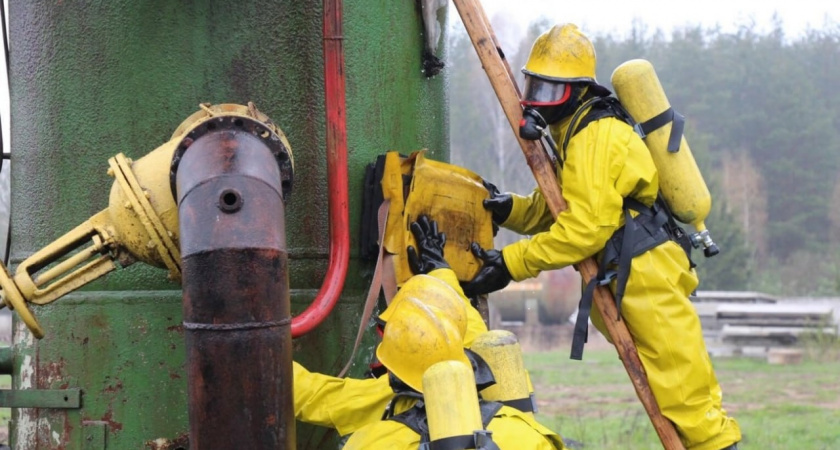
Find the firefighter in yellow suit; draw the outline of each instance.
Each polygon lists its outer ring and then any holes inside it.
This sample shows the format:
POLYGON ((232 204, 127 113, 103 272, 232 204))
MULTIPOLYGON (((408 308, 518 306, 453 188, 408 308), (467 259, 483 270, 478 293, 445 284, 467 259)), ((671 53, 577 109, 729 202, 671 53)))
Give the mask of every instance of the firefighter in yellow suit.
MULTIPOLYGON (((309 371, 295 361, 293 365, 295 418, 304 422, 336 429, 340 436, 347 436, 368 425, 381 421, 383 413, 395 397, 388 375, 364 379, 340 378, 309 371)), ((458 331, 461 348, 469 347, 475 338, 488 331, 477 310, 471 306, 458 283, 458 279, 443 258, 444 234, 438 232, 434 223, 426 217, 422 217, 411 225, 420 249, 410 249, 413 271, 418 274, 405 283, 392 301, 390 306, 380 315, 381 323, 389 322, 400 304, 411 299, 420 298, 458 331)), ((505 407, 497 412, 497 416, 506 418, 501 420, 503 430, 505 422, 513 421, 518 428, 525 424, 528 429, 519 431, 539 442, 554 442, 553 446, 536 448, 563 448, 561 439, 557 434, 539 424, 530 416, 513 408, 505 407)), ((378 439, 372 434, 395 427, 396 422, 390 421, 372 428, 367 428, 365 440, 378 439)), ((411 399, 399 399, 393 406, 393 410, 398 413, 409 409, 415 402, 411 399)), ((402 431, 399 435, 413 440, 413 432, 396 427, 402 431)))
MULTIPOLYGON (((384 330, 382 340, 376 351, 377 356, 389 372, 390 385, 397 394, 395 402, 384 419, 363 426, 352 434, 344 446, 344 450, 412 450, 420 448, 421 444, 429 442, 428 427, 422 402, 423 384, 423 375, 427 369, 436 363, 444 361, 458 361, 468 366, 476 363, 468 359, 458 329, 439 308, 427 305, 417 298, 409 297, 396 306, 384 330)), ((552 450, 565 448, 559 436, 542 426, 526 414, 500 403, 486 403, 482 410, 482 421, 497 447, 481 447, 505 450, 552 450)), ((472 382, 479 383, 477 376, 472 382)), ((479 389, 485 386, 475 386, 479 389)))
MULTIPOLYGON (((293 362, 294 396, 295 415, 297 419, 309 423, 336 429, 341 437, 352 433, 364 425, 381 420, 383 413, 395 394, 389 384, 387 375, 366 379, 340 378, 309 371, 297 362, 293 362)), ((469 304, 460 287, 455 273, 449 268, 442 267, 427 274, 416 275, 406 282, 387 309, 380 315, 380 319, 387 322, 396 307, 406 299, 421 296, 434 305, 454 323, 460 334, 464 335, 463 346, 468 348, 476 337, 488 331, 477 310, 469 304), (446 290, 451 294, 445 298, 446 290)))
MULTIPOLYGON (((589 39, 572 24, 557 25, 536 40, 523 70, 526 79, 523 94, 524 116, 543 129, 547 124, 556 144, 557 178, 568 207, 554 219, 539 189, 527 196, 499 192, 491 183, 485 183, 492 197, 484 202, 496 224, 529 237, 497 250, 481 248, 474 243, 473 252, 485 263, 473 280, 462 286, 469 297, 501 289, 510 282, 536 277, 541 271, 559 269, 595 256, 601 262, 611 248, 613 257, 626 248, 612 237, 623 233, 626 220, 651 221, 662 216, 654 205, 659 189, 658 173, 647 146, 622 115, 623 108, 610 95, 610 91, 597 83, 595 50, 589 39)), ((604 284, 609 283, 619 305, 621 314, 636 345, 661 412, 675 424, 683 444, 690 450, 734 449, 741 436, 738 424, 721 406, 721 392, 703 340, 700 322, 688 297, 699 283, 686 251, 673 238, 675 230, 653 226, 647 242, 634 238, 629 242, 637 245, 622 284, 620 264, 604 265, 604 284)), ((579 359, 585 337, 589 307, 585 289, 576 329, 584 331, 573 347, 573 358, 579 359)), ((606 336, 606 330, 596 308, 591 311, 591 320, 606 336)))

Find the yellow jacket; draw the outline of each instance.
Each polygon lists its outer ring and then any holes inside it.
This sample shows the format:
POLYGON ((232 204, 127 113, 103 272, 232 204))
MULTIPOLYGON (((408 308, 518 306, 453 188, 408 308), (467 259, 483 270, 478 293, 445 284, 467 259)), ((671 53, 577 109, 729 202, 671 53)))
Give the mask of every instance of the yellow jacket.
MULTIPOLYGON (((502 250, 504 259, 513 279, 517 281, 537 276, 541 271, 557 269, 580 262, 589 257, 595 256, 624 221, 622 211, 624 197, 632 197, 648 205, 652 204, 658 193, 658 175, 648 149, 629 125, 617 119, 607 118, 590 124, 582 130, 569 142, 563 167, 558 169, 557 176, 568 208, 553 219, 541 191, 537 189, 527 197, 514 195, 511 213, 503 226, 521 234, 533 236, 508 245, 502 250)), ((569 126, 567 121, 555 126, 561 131, 569 126)), ((562 142, 562 132, 557 135, 557 142, 562 142)))
MULTIPOLYGON (((506 406, 498 411, 487 427, 491 432, 494 442, 503 450, 556 450, 565 448, 559 436, 541 425, 531 418, 515 409, 506 406)), ((381 420, 361 428, 350 437, 343 448, 347 450, 418 450, 421 436, 402 423, 391 420, 381 420)))
MULTIPOLYGON (((564 165, 557 170, 557 177, 568 208, 553 218, 540 191, 536 190, 527 197, 513 195, 512 211, 503 227, 532 236, 502 248, 503 257, 513 279, 517 281, 534 277, 542 271, 562 268, 598 255, 615 231, 624 224, 623 199, 628 196, 648 205, 654 203, 659 187, 659 176, 648 148, 629 125, 617 118, 606 118, 590 123, 569 140, 564 165)), ((634 258, 622 303, 621 313, 635 344, 660 410, 675 425, 684 445, 690 450, 717 450, 740 440, 741 436, 737 422, 728 416, 721 403, 721 391, 704 344, 700 322, 688 296, 698 285, 697 277, 681 247, 671 240, 634 258)), ((562 143, 571 118, 551 128, 556 141, 562 143)), ((591 320, 606 335, 606 328, 597 309, 593 309, 591 320)))

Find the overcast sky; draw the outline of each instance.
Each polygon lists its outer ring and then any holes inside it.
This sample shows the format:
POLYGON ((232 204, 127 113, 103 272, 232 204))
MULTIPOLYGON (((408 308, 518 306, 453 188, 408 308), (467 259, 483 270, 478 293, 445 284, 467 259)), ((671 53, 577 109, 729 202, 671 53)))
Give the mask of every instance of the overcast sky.
MULTIPOLYGON (((634 19, 639 19, 653 29, 661 29, 667 32, 674 28, 688 25, 719 26, 726 31, 732 31, 738 26, 751 23, 758 24, 758 31, 765 31, 771 27, 773 15, 777 14, 784 26, 786 34, 794 38, 810 28, 823 30, 826 26, 837 27, 840 19, 840 0, 722 0, 688 1, 638 0, 628 1, 608 0, 599 2, 558 0, 480 0, 488 17, 504 16, 518 22, 523 30, 529 22, 543 15, 553 22, 574 22, 586 33, 611 33, 618 36, 624 36, 634 19)), ((0 68, 0 111, 4 136, 8 136, 9 118, 5 71, 0 68)), ((499 33, 499 38, 503 47, 518 44, 519 36, 505 36, 499 33)), ((450 2, 450 26, 461 26, 457 11, 450 2)), ((512 29, 513 34, 520 30, 512 29)))
MULTIPOLYGON (((674 28, 695 25, 710 27, 720 26, 723 31, 734 31, 739 26, 755 23, 759 32, 770 30, 774 13, 781 20, 786 34, 790 37, 800 36, 806 29, 825 29, 827 25, 836 28, 840 15, 840 2, 833 0, 729 0, 682 1, 642 0, 625 1, 609 0, 601 2, 557 0, 480 0, 488 17, 494 22, 499 15, 517 21, 523 28, 531 21, 542 15, 554 22, 571 22, 577 24, 584 32, 594 34, 609 33, 621 37, 625 35, 634 19, 638 19, 653 29, 659 29, 668 32, 674 28)), ((451 26, 461 26, 457 11, 453 6, 449 13, 451 26)))

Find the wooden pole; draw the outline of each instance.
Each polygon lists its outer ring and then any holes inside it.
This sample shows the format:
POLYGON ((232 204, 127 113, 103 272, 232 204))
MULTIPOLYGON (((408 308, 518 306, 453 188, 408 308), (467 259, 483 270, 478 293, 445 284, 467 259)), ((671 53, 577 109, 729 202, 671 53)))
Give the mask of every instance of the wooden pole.
MULTIPOLYGON (((477 0, 453 0, 493 88, 508 119, 511 127, 521 147, 527 163, 531 169, 549 208, 555 217, 567 207, 562 195, 551 163, 540 141, 531 141, 520 138, 518 131, 522 115, 520 97, 509 67, 500 55, 495 37, 481 5, 477 0)), ((651 389, 634 343, 624 322, 617 319, 618 315, 613 296, 607 287, 600 286, 595 289, 593 300, 603 319, 610 337, 641 401, 665 449, 684 450, 683 446, 672 423, 662 415, 651 389)), ((593 258, 589 258, 578 264, 578 269, 585 283, 597 275, 598 267, 593 258)))

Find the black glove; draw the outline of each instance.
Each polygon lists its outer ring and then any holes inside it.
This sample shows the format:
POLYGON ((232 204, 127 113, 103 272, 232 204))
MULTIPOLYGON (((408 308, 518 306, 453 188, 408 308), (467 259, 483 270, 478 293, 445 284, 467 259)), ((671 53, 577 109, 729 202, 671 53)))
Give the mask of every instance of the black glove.
POLYGON ((407 246, 408 261, 410 268, 414 274, 426 274, 436 269, 445 268, 450 268, 443 255, 443 251, 446 240, 446 234, 438 231, 437 223, 424 215, 418 218, 418 220, 410 224, 410 229, 415 238, 419 251, 419 255, 413 246, 407 246))
POLYGON ((483 179, 483 183, 488 192, 490 197, 483 201, 483 207, 491 212, 494 225, 498 226, 505 222, 509 216, 511 212, 513 204, 513 200, 511 195, 507 193, 502 194, 495 185, 483 179))
POLYGON ((482 249, 478 243, 473 242, 471 245, 471 250, 476 257, 483 261, 483 266, 475 277, 470 281, 461 285, 467 297, 472 297, 500 290, 506 286, 512 281, 512 277, 504 261, 501 251, 493 249, 487 250, 482 249))
POLYGON ((542 138, 544 131, 548 126, 544 118, 533 108, 528 107, 523 110, 523 116, 520 122, 519 134, 522 139, 534 141, 542 138))

